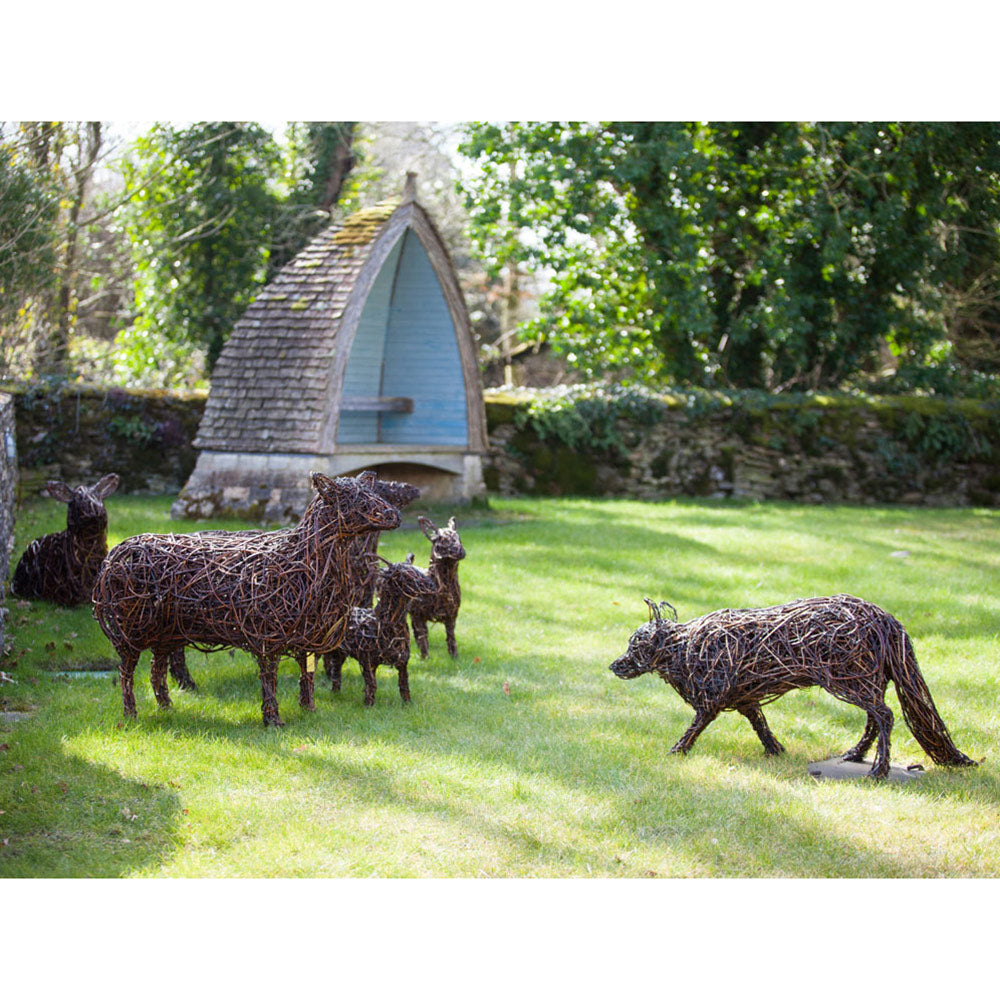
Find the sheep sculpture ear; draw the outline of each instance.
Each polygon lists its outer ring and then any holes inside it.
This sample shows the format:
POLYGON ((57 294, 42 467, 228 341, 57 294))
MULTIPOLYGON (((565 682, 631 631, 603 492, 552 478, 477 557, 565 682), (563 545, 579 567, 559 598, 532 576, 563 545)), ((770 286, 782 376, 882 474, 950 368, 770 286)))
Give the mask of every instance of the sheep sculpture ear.
POLYGON ((429 518, 422 516, 418 517, 418 522, 423 532, 428 539, 433 541, 438 533, 436 526, 429 518))
POLYGON ((73 492, 65 482, 61 481, 47 481, 45 489, 49 496, 58 501, 65 503, 69 503, 73 496, 73 492))
POLYGON ((323 498, 325 501, 333 506, 338 506, 340 501, 340 497, 343 491, 336 481, 330 477, 318 472, 312 472, 310 476, 313 487, 323 498))
POLYGON ((374 488, 377 481, 377 473, 371 470, 364 470, 355 477, 357 481, 369 488, 374 488))
POLYGON ((93 492, 98 498, 102 500, 116 491, 119 485, 120 480, 117 474, 111 473, 101 478, 93 488, 93 492))

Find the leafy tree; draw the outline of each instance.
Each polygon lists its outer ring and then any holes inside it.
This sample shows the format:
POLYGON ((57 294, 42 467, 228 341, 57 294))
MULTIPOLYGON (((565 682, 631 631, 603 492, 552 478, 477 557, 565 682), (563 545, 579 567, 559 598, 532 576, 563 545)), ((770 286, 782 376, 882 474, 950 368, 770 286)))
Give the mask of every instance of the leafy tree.
POLYGON ((272 234, 268 265, 268 279, 303 248, 307 242, 331 221, 331 213, 345 192, 345 185, 357 161, 354 146, 359 122, 290 122, 287 129, 286 168, 288 192, 278 205, 272 234))
POLYGON ((271 233, 278 199, 272 180, 281 173, 280 149, 271 134, 254 123, 206 122, 185 126, 157 124, 134 144, 133 155, 124 164, 125 181, 132 198, 120 210, 124 231, 132 241, 137 272, 135 306, 138 315, 133 330, 173 344, 202 346, 210 371, 228 335, 266 274, 271 233))
MULTIPOLYGON (((33 214, 34 223, 28 232, 22 232, 22 243, 34 241, 32 246, 23 246, 16 252, 22 276, 29 279, 9 301, 11 308, 17 307, 17 321, 7 328, 24 340, 31 353, 31 368, 35 374, 65 377, 69 374, 69 344, 77 322, 79 272, 83 234, 90 221, 84 210, 91 183, 104 146, 103 122, 21 122, 5 143, 9 154, 15 159, 21 184, 29 182, 31 202, 48 207, 33 214)), ((10 205, 13 214, 2 225, 18 226, 17 209, 10 205)))
POLYGON ((546 273, 551 281, 538 318, 522 332, 546 337, 591 375, 617 374, 649 381, 669 377, 695 383, 776 389, 828 387, 875 361, 886 342, 902 357, 920 358, 944 332, 943 286, 968 289, 995 272, 1000 164, 1000 126, 880 123, 605 123, 472 123, 460 148, 480 168, 467 190, 474 238, 494 267, 509 259, 546 273))
POLYGON ((28 341, 24 320, 26 312, 25 303, 34 295, 47 292, 53 284, 55 270, 56 226, 59 207, 59 192, 49 172, 38 169, 21 136, 8 129, 0 131, 0 328, 3 332, 3 349, 0 358, 0 372, 5 373, 11 368, 17 348, 24 348, 28 341))

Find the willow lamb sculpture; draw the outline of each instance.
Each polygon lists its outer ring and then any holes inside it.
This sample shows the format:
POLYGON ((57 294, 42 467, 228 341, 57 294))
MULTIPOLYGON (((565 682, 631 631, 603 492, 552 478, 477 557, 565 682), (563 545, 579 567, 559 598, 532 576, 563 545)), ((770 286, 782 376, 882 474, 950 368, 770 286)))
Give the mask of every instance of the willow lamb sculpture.
POLYGON ((771 608, 717 611, 683 623, 663 619, 659 605, 647 599, 651 619, 631 636, 627 652, 609 667, 619 677, 627 679, 655 671, 696 711, 694 722, 669 752, 687 753, 701 732, 723 711, 737 711, 749 721, 768 755, 785 752, 768 727, 760 707, 792 689, 819 685, 839 699, 865 710, 868 719, 862 738, 842 759, 860 763, 877 736, 878 744, 869 776, 883 779, 889 772, 890 735, 894 718, 883 697, 890 680, 894 683, 906 723, 920 745, 937 765, 969 766, 975 762, 957 749, 939 715, 918 667, 910 639, 901 623, 879 607, 848 594, 799 600, 771 608))
POLYGON ((466 554, 456 527, 455 517, 451 517, 444 529, 438 529, 431 520, 425 517, 419 517, 418 522, 425 535, 431 542, 431 554, 427 576, 435 583, 435 590, 431 595, 415 598, 409 606, 413 632, 422 658, 428 657, 428 621, 443 622, 445 626, 448 652, 453 657, 457 656, 455 625, 461 602, 461 592, 458 580, 458 563, 466 554))
MULTIPOLYGON (((350 539, 346 566, 349 573, 344 596, 349 606, 370 607, 375 589, 377 545, 380 532, 374 530, 350 539)), ((413 502, 420 494, 420 489, 409 483, 378 479, 375 472, 366 470, 356 476, 357 481, 368 488, 399 510, 413 502)), ((196 690, 196 683, 187 666, 184 647, 171 652, 169 659, 169 673, 183 690, 196 690)), ((279 536, 290 529, 280 529, 275 532, 265 532, 261 528, 235 532, 225 532, 214 530, 196 533, 204 537, 226 535, 232 538, 258 538, 263 535, 279 536)), ((312 696, 312 678, 303 683, 300 705, 310 709, 314 708, 312 696)), ((313 651, 288 650, 298 659, 313 651)))
POLYGON ((351 539, 373 531, 392 530, 400 521, 398 510, 355 478, 331 478, 314 472, 311 480, 316 492, 296 528, 276 532, 139 535, 122 542, 109 553, 94 588, 94 615, 121 658, 120 669, 124 714, 136 717, 133 681, 136 663, 143 650, 152 649, 151 683, 160 707, 170 706, 166 678, 170 656, 187 645, 209 651, 230 647, 244 648, 258 659, 261 687, 264 725, 281 725, 276 694, 278 659, 284 650, 330 651, 342 641, 347 627, 353 587, 349 555, 351 539))
POLYGON ((92 488, 82 485, 72 489, 63 481, 49 481, 45 488, 52 498, 67 504, 67 529, 43 536, 31 542, 17 563, 11 586, 12 593, 23 598, 48 600, 64 606, 73 606, 90 602, 95 578, 108 551, 107 540, 108 518, 104 500, 116 490, 119 484, 119 477, 113 473, 102 477, 92 488))
MULTIPOLYGON (((324 656, 324 663, 333 690, 340 690, 342 666, 348 656, 356 659, 361 667, 364 681, 364 704, 369 707, 374 705, 376 693, 376 670, 379 665, 393 666, 397 671, 400 696, 405 703, 411 700, 408 679, 408 665, 410 654, 410 637, 406 617, 409 604, 413 599, 430 596, 436 589, 436 584, 428 575, 408 562, 389 564, 378 573, 376 586, 378 601, 375 608, 355 607, 351 611, 346 637, 338 648, 324 656)), ((303 678, 311 678, 301 657, 299 661, 303 678)))

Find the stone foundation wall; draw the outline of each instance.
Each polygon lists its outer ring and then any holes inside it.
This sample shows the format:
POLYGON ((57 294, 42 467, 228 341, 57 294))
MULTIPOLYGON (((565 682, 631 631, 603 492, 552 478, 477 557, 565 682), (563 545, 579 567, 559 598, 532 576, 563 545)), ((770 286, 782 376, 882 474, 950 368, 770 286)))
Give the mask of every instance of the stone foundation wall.
POLYGON ((988 402, 905 397, 889 399, 820 398, 794 403, 717 406, 706 411, 686 403, 665 404, 654 422, 617 421, 617 445, 594 450, 567 443, 524 418, 525 404, 495 398, 487 402, 491 446, 485 479, 490 490, 504 494, 629 496, 648 500, 685 495, 807 502, 896 503, 947 506, 1000 506, 1000 405, 988 402))
POLYGON ((116 472, 122 481, 118 492, 159 494, 179 492, 195 465, 197 453, 192 444, 205 404, 205 394, 95 388, 70 384, 50 386, 34 385, 14 390, 17 426, 17 446, 21 465, 23 494, 30 495, 40 490, 48 479, 61 479, 73 486, 95 482, 105 473, 116 472))
POLYGON ((0 657, 5 647, 6 623, 7 616, 6 601, 7 578, 14 539, 15 508, 18 483, 18 472, 15 421, 15 409, 13 397, 0 393, 0 657))
POLYGON ((451 456, 453 469, 445 470, 416 462, 386 461, 393 453, 313 455, 291 453, 245 454, 204 450, 199 455, 194 471, 171 508, 171 517, 199 519, 223 516, 234 516, 270 523, 286 523, 298 520, 312 495, 310 476, 315 471, 332 476, 355 474, 364 469, 375 469, 384 478, 411 482, 420 487, 425 501, 464 503, 483 492, 480 456, 462 453, 451 456))
MULTIPOLYGON (((752 403, 730 401, 707 405, 704 399, 666 398, 642 417, 617 422, 571 440, 560 439, 557 427, 528 417, 528 401, 493 392, 485 397, 491 449, 482 459, 482 475, 490 491, 505 494, 630 496, 647 499, 690 496, 829 502, 1000 506, 1000 402, 919 397, 872 398, 850 397, 764 398, 752 403)), ((288 520, 307 494, 310 470, 341 474, 329 456, 298 455, 282 474, 265 466, 246 479, 247 463, 260 458, 196 451, 191 445, 204 409, 205 395, 73 388, 44 392, 37 387, 14 393, 23 494, 39 489, 49 477, 77 484, 113 471, 122 476, 121 492, 179 493, 198 462, 212 476, 189 486, 182 516, 207 516, 209 506, 264 520, 288 520)), ((478 482, 479 456, 474 470, 456 466, 455 477, 478 482)))

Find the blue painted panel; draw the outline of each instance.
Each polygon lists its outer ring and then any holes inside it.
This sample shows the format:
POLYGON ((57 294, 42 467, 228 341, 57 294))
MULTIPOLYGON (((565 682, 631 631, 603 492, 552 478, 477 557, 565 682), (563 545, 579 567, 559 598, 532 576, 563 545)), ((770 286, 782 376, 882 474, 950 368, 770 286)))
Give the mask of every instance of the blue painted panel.
POLYGON ((406 396, 415 400, 412 414, 381 414, 381 441, 386 443, 466 446, 468 437, 464 380, 455 331, 445 298, 432 265, 418 237, 411 231, 406 232, 389 311, 381 391, 383 396, 406 396))
MULTIPOLYGON (((401 237, 392 249, 377 276, 363 308, 345 372, 342 398, 379 396, 386 335, 393 281, 404 241, 401 237)), ((342 443, 375 443, 378 439, 378 414, 373 412, 353 412, 342 410, 338 425, 337 442, 342 443)))

